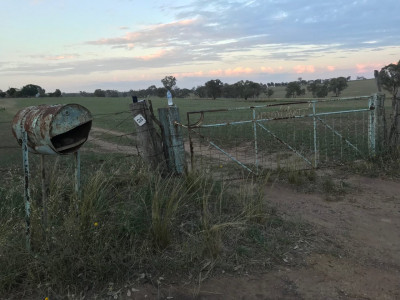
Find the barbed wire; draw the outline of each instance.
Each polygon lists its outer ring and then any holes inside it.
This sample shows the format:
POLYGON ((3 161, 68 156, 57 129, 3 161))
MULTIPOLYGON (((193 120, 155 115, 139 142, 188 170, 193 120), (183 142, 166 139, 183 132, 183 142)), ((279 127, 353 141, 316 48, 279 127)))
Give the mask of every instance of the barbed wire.
POLYGON ((130 111, 119 111, 121 112, 107 113, 103 113, 91 115, 94 117, 101 116, 115 115, 127 113, 130 113, 130 111))
POLYGON ((112 131, 104 131, 103 133, 109 134, 113 136, 107 137, 100 137, 92 138, 88 139, 88 142, 100 140, 108 140, 116 138, 126 137, 132 135, 137 135, 137 133, 135 132, 126 133, 119 135, 112 135, 112 131))

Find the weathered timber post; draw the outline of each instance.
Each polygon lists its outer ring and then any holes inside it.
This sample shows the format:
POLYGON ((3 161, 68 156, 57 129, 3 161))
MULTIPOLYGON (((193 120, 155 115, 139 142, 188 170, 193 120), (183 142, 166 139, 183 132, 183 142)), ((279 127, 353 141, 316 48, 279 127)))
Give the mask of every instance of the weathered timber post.
POLYGON ((376 81, 378 92, 380 93, 382 92, 380 79, 379 76, 379 72, 378 70, 374 70, 374 76, 376 81))
POLYGON ((144 160, 145 162, 149 164, 152 169, 157 169, 162 172, 166 169, 166 165, 162 145, 161 138, 158 134, 154 126, 150 111, 145 100, 140 102, 136 102, 130 105, 133 116, 136 129, 139 154, 144 160))
POLYGON ((180 121, 179 110, 176 106, 171 106, 167 108, 158 108, 159 117, 161 124, 163 128, 163 142, 165 146, 165 153, 167 160, 168 168, 171 173, 179 174, 180 175, 184 173, 186 168, 185 163, 185 152, 183 138, 181 128, 178 124, 180 121))
POLYGON ((374 94, 370 97, 369 102, 370 111, 369 118, 368 138, 369 146, 369 152, 371 156, 375 156, 378 151, 378 153, 383 150, 386 139, 386 123, 384 102, 385 98, 385 94, 377 93, 379 94, 374 94))

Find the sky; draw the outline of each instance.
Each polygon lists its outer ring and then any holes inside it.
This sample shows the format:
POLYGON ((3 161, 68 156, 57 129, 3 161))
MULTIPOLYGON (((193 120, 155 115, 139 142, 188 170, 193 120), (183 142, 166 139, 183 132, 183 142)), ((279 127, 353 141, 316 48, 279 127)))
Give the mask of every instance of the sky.
POLYGON ((171 75, 176 77, 178 88, 192 88, 212 79, 219 79, 225 83, 234 83, 240 80, 250 80, 261 83, 294 81, 300 77, 306 80, 344 76, 373 78, 373 71, 400 60, 400 0, 179 0, 173 1, 95 0, 0 0, 2 14, 0 30, 0 89, 4 91, 11 87, 20 88, 27 84, 36 84, 50 92, 59 89, 63 92, 92 92, 97 88, 124 91, 149 87, 151 85, 162 86, 161 79, 171 75))

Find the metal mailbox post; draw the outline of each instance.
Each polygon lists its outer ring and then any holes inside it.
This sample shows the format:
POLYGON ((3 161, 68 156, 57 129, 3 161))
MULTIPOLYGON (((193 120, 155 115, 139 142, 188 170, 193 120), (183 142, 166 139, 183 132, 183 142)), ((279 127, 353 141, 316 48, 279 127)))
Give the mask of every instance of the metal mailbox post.
POLYGON ((19 144, 22 146, 24 177, 24 187, 26 230, 26 245, 28 250, 30 250, 30 207, 31 203, 29 185, 29 167, 28 152, 41 155, 42 191, 43 219, 46 224, 47 212, 46 206, 47 190, 45 185, 46 179, 44 165, 44 155, 60 155, 75 154, 75 191, 79 196, 80 184, 80 159, 79 148, 87 141, 92 123, 92 116, 89 110, 78 104, 57 104, 55 105, 43 105, 27 107, 17 112, 12 122, 12 131, 19 144))

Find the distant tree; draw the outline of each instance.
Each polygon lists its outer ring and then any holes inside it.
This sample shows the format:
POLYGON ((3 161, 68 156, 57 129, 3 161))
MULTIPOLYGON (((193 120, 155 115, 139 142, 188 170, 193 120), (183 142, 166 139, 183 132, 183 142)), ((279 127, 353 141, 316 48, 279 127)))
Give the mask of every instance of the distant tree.
POLYGON ((197 86, 195 89, 194 94, 199 97, 201 98, 205 98, 207 95, 207 91, 205 86, 197 86))
POLYGON ((56 89, 53 95, 55 96, 53 97, 61 97, 62 95, 61 91, 59 90, 61 89, 56 89))
POLYGON ((106 95, 105 91, 101 89, 96 89, 94 92, 94 96, 97 97, 105 97, 106 95))
POLYGON ((382 86, 385 90, 389 91, 392 97, 392 106, 391 123, 389 131, 388 141, 387 142, 389 146, 393 149, 398 147, 400 143, 400 97, 399 93, 400 89, 400 61, 396 64, 390 64, 382 68, 378 74, 380 82, 382 86))
POLYGON ((350 81, 351 80, 351 76, 349 76, 345 78, 347 79, 345 80, 350 81))
POLYGON ((105 92, 105 96, 108 97, 119 97, 119 94, 117 90, 106 90, 105 92))
POLYGON ((15 97, 17 92, 17 89, 15 88, 9 88, 6 92, 6 96, 9 97, 15 97))
POLYGON ((175 97, 182 98, 188 97, 191 93, 192 91, 186 88, 181 89, 176 87, 175 87, 173 91, 173 92, 175 95, 175 97))
POLYGON ((307 90, 311 92, 313 96, 313 97, 317 97, 322 98, 327 96, 329 91, 327 83, 318 83, 315 81, 314 81, 307 86, 307 90))
POLYGON ((222 89, 223 85, 222 81, 218 79, 214 79, 216 80, 210 80, 205 83, 205 85, 207 93, 208 96, 213 98, 214 100, 218 97, 220 97, 222 93, 222 89))
POLYGON ((6 92, 3 92, 1 89, 0 92, 0 98, 4 98, 6 96, 6 92))
POLYGON ((274 94, 274 90, 272 88, 268 88, 266 93, 268 98, 269 98, 274 94))
POLYGON ((303 95, 305 94, 305 90, 304 88, 302 89, 299 82, 290 82, 289 84, 288 82, 286 89, 285 88, 286 92, 285 98, 294 98, 298 96, 303 95))
POLYGON ((164 77, 161 81, 164 87, 168 90, 172 91, 172 88, 176 85, 176 81, 177 81, 175 77, 173 76, 168 76, 164 77))
POLYGON ((91 97, 95 95, 93 93, 89 93, 84 91, 80 91, 80 96, 85 97, 91 97))
MULTIPOLYGON (((379 75, 380 82, 384 89, 390 92, 391 96, 392 96, 392 100, 396 100, 400 96, 398 95, 400 88, 400 61, 396 64, 390 64, 384 67, 380 70, 379 75)), ((392 101, 392 107, 394 106, 392 101)))
POLYGON ((329 84, 329 91, 331 91, 336 95, 334 96, 339 97, 342 91, 348 87, 348 85, 347 81, 345 77, 337 77, 339 78, 334 78, 330 79, 329 84))
POLYGON ((225 83, 224 82, 222 89, 222 97, 227 98, 236 98, 238 97, 235 86, 231 84, 225 83))
POLYGON ((28 84, 28 85, 23 86, 19 94, 20 97, 35 97, 36 95, 43 96, 45 95, 45 90, 40 87, 40 86, 32 84, 28 84))
POLYGON ((152 85, 148 87, 146 91, 147 95, 152 96, 156 96, 157 94, 157 87, 154 85, 152 85))
POLYGON ((60 90, 58 89, 56 89, 54 93, 48 93, 48 96, 51 97, 61 97, 62 94, 60 90))
POLYGON ((261 92, 262 88, 261 84, 251 81, 246 80, 244 83, 244 92, 243 90, 244 95, 244 99, 246 100, 251 97, 253 98, 259 96, 261 92))
POLYGON ((244 98, 245 98, 245 82, 242 80, 239 81, 233 84, 234 91, 236 95, 235 97, 244 98))
POLYGON ((166 97, 167 89, 163 87, 159 87, 161 88, 157 88, 157 93, 156 91, 157 96, 161 98, 165 98, 166 97))

